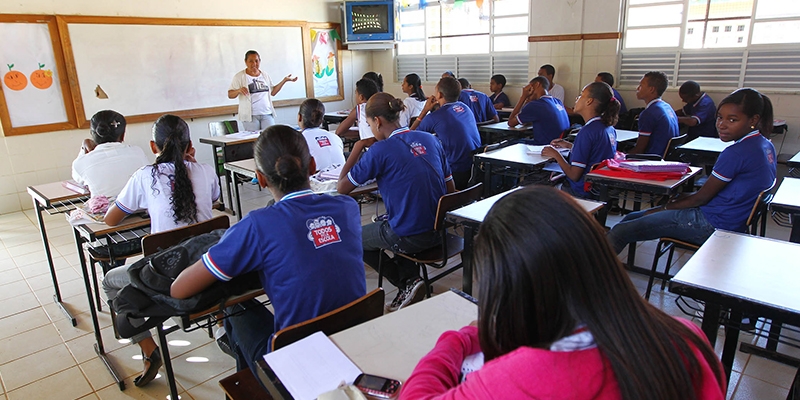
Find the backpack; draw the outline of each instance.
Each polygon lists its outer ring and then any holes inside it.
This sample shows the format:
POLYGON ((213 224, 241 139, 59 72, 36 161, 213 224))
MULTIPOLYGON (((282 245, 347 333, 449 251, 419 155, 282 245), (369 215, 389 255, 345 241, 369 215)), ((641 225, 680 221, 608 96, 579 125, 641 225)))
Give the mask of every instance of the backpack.
POLYGON ((635 131, 638 131, 638 116, 645 108, 633 108, 624 113, 620 113, 618 121, 614 128, 619 129, 635 131))
POLYGON ((172 316, 189 314, 207 309, 216 304, 222 305, 227 298, 261 287, 257 273, 253 272, 239 276, 227 282, 216 282, 204 291, 186 299, 175 299, 170 296, 170 287, 175 278, 186 268, 198 261, 207 250, 219 241, 225 230, 221 229, 187 239, 178 244, 145 257, 128 267, 128 272, 131 283, 120 290, 111 305, 116 313, 115 322, 120 336, 127 338, 156 326, 172 316), (135 326, 131 319, 145 318, 145 323, 135 326))

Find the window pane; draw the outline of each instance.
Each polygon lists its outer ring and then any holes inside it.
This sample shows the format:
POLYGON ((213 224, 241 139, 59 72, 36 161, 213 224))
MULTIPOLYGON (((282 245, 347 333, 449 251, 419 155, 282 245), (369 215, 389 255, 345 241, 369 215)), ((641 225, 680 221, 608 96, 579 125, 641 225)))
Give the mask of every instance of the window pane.
POLYGON ((702 48, 703 44, 703 33, 705 29, 705 22, 688 22, 687 25, 686 34, 684 37, 684 48, 691 49, 697 49, 702 48))
POLYGON ((626 48, 641 48, 664 47, 678 47, 681 31, 681 27, 670 27, 668 28, 634 29, 627 29, 625 36, 625 44, 626 48))
POLYGON ((708 0, 690 0, 688 7, 688 20, 691 21, 701 19, 705 19, 706 15, 708 0))
POLYGON ((529 0, 494 0, 494 16, 501 16, 510 15, 527 14, 528 12, 529 4, 529 0))
POLYGON ((749 34, 750 19, 739 20, 709 21, 705 41, 705 48, 745 47, 747 44, 747 38, 749 34), (744 25, 743 31, 738 31, 739 25, 744 25), (735 30, 733 27, 737 27, 735 30))
POLYGON ((753 9, 753 0, 738 0, 734 1, 730 0, 711 0, 708 18, 721 18, 750 17, 753 9))
POLYGON ((441 16, 440 14, 441 10, 441 6, 429 6, 425 9, 427 21, 427 31, 429 37, 435 37, 441 35, 441 16))
POLYGON ((402 0, 401 3, 401 7, 403 8, 411 6, 418 6, 419 4, 419 0, 402 0))
POLYGON ((520 35, 518 36, 503 36, 494 38, 494 52, 519 51, 527 51, 528 47, 528 35, 520 35))
POLYGON ((465 2, 458 5, 451 5, 449 4, 442 6, 442 36, 482 33, 489 33, 489 16, 488 11, 489 5, 489 1, 485 1, 482 8, 479 9, 476 2, 465 2))
MULTIPOLYGON (((759 0, 757 5, 756 18, 795 17, 800 16, 800 1, 794 0, 759 0)), ((754 29, 754 34, 757 32, 754 29)))
POLYGON ((415 41, 411 42, 399 42, 397 46, 397 51, 398 55, 421 54, 425 54, 425 41, 415 41))
POLYGON ((796 43, 800 42, 800 21, 777 21, 773 22, 762 22, 754 24, 753 30, 752 43, 757 44, 784 43, 796 43))
POLYGON ((425 39, 425 33, 424 26, 417 25, 415 26, 409 26, 401 27, 400 32, 400 37, 402 41, 417 39, 425 39))
POLYGON ((678 4, 668 5, 646 7, 637 7, 629 9, 628 24, 629 27, 640 26, 666 25, 679 24, 682 22, 682 17, 683 5, 678 4))
POLYGON ((426 43, 427 49, 427 54, 430 55, 440 55, 441 53, 441 39, 439 38, 436 38, 432 39, 428 39, 426 43))
POLYGON ((629 3, 630 5, 651 4, 659 3, 672 2, 676 2, 676 0, 630 0, 629 3))
POLYGON ((475 54, 488 53, 489 49, 489 35, 474 36, 458 37, 442 38, 441 43, 441 54, 475 54))
POLYGON ((425 24, 425 14, 424 10, 415 10, 413 11, 403 11, 399 13, 400 21, 401 25, 416 24, 425 24))
POLYGON ((528 30, 528 16, 524 17, 498 18, 494 20, 494 34, 519 33, 523 33, 527 34, 528 30))

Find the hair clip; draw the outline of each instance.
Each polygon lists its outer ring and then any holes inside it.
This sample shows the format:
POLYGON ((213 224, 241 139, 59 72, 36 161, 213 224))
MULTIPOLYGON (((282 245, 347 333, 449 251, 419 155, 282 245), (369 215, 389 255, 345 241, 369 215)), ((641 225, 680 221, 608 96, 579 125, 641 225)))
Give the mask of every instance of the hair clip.
POLYGON ((612 102, 617 101, 617 100, 613 95, 610 100, 610 102, 612 102))
POLYGON ((116 121, 114 121, 109 124, 111 125, 115 128, 117 128, 120 124, 120 122, 116 121))

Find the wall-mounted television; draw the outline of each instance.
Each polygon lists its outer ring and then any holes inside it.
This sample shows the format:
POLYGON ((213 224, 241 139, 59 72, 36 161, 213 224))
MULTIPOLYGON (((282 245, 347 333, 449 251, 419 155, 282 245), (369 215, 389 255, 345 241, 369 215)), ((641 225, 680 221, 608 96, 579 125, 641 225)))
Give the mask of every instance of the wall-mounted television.
POLYGON ((363 1, 344 1, 344 44, 348 45, 376 43, 393 44, 397 38, 396 25, 397 7, 394 0, 367 0, 363 1))

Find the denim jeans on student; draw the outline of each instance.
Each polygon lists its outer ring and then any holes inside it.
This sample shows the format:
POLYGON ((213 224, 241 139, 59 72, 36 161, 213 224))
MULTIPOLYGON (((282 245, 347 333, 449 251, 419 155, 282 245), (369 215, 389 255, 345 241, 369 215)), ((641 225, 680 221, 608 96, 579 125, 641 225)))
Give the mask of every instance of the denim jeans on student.
POLYGON ((225 311, 226 317, 223 321, 232 350, 237 354, 236 360, 237 372, 248 367, 255 375, 257 367, 255 361, 268 352, 275 325, 273 314, 257 300, 250 300, 228 307, 225 311))
POLYGON ((419 269, 414 263, 401 257, 389 258, 381 249, 386 249, 396 253, 413 254, 437 246, 441 241, 441 234, 433 231, 411 236, 401 237, 394 232, 387 221, 379 221, 362 227, 363 261, 377 271, 379 257, 384 254, 381 266, 383 275, 394 286, 402 288, 419 277, 419 269))
MULTIPOLYGON (((124 266, 111 269, 107 274, 106 273, 102 282, 102 286, 108 300, 112 301, 117 297, 117 293, 131 282, 128 273, 128 267, 124 266)), ((152 336, 149 330, 137 334, 130 338, 131 342, 134 344, 152 336)), ((130 323, 134 326, 139 326, 145 323, 145 321, 142 317, 138 319, 132 319, 130 323)))
POLYGON ((275 125, 275 120, 273 114, 268 114, 266 115, 253 115, 251 122, 240 121, 242 128, 241 130, 248 131, 259 132, 265 129, 270 126, 275 125))
POLYGON ((608 232, 608 238, 617 253, 621 252, 628 243, 657 239, 663 237, 669 237, 695 244, 700 245, 708 239, 715 229, 706 219, 699 207, 675 210, 664 210, 645 216, 646 210, 630 213, 608 232))

